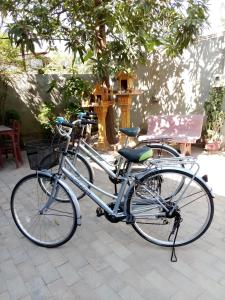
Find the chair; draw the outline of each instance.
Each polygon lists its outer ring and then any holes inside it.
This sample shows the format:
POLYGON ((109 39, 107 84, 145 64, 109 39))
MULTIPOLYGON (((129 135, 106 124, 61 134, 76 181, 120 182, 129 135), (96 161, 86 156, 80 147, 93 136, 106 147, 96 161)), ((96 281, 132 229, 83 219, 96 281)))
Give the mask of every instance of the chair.
POLYGON ((12 120, 10 124, 10 127, 13 128, 14 134, 15 147, 15 151, 14 150, 13 139, 6 138, 4 139, 3 148, 3 152, 8 158, 8 153, 12 153, 17 164, 17 159, 21 164, 23 163, 20 146, 20 140, 21 126, 20 122, 16 120, 12 120), (16 151, 16 153, 14 152, 16 151))

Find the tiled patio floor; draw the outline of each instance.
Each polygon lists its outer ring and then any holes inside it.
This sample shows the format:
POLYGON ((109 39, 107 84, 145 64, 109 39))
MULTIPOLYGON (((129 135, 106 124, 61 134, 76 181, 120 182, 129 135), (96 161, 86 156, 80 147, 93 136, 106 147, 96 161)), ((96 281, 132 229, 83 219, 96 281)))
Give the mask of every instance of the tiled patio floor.
MULTIPOLYGON (((215 201, 215 214, 213 222, 209 230, 201 239, 190 245, 177 249, 178 263, 170 263, 170 250, 152 245, 139 237, 132 228, 122 223, 114 224, 107 222, 105 218, 97 218, 95 214, 96 206, 87 198, 80 201, 82 216, 82 226, 78 228, 74 237, 62 247, 54 249, 46 249, 33 245, 19 233, 11 218, 9 204, 11 192, 16 182, 26 174, 31 173, 26 162, 21 168, 16 170, 12 161, 8 161, 0 172, 0 300, 7 299, 87 299, 91 300, 98 299, 111 300, 122 299, 137 300, 141 299, 154 300, 170 299, 175 300, 195 299, 202 300, 225 299, 225 183, 224 179, 225 167, 225 155, 205 155, 199 154, 199 160, 201 167, 201 174, 208 173, 209 183, 213 188, 216 194, 215 201)), ((107 177, 98 170, 95 170, 98 183, 104 186, 109 185, 107 177)))

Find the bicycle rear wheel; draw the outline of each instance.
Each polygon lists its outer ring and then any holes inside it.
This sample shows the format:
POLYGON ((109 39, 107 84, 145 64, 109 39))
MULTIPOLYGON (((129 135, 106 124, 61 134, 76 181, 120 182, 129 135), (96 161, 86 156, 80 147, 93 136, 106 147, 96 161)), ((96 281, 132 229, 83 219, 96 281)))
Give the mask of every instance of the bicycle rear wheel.
POLYGON ((177 204, 177 211, 180 215, 182 219, 176 241, 174 246, 180 246, 188 244, 194 241, 203 235, 210 226, 213 216, 214 211, 213 198, 210 192, 202 180, 196 176, 194 179, 191 173, 181 169, 164 169, 160 170, 155 170, 150 172, 141 179, 135 186, 130 189, 127 202, 127 214, 134 216, 135 221, 132 225, 138 234, 148 241, 161 246, 169 247, 173 246, 173 240, 170 240, 170 235, 174 226, 175 217, 163 216, 158 216, 165 211, 157 200, 161 200, 165 206, 170 206, 177 204), (182 186, 180 189, 180 182, 182 182, 182 186))
MULTIPOLYGON (((49 248, 57 247, 67 242, 74 234, 77 226, 77 218, 76 209, 70 196, 64 187, 58 181, 57 186, 57 192, 65 195, 67 202, 60 202, 54 199, 49 207, 42 211, 43 208, 49 198, 49 194, 41 188, 39 180, 51 182, 51 186, 54 181, 52 176, 37 173, 26 176, 18 182, 13 190, 11 198, 11 212, 14 220, 18 228, 24 236, 37 245, 49 248)), ((56 194, 54 198, 58 198, 56 194)))

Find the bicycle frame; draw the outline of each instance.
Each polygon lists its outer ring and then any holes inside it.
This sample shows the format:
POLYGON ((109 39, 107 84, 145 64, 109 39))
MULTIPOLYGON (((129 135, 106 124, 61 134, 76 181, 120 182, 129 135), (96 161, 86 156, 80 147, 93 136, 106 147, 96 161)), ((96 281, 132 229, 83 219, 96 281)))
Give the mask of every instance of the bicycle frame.
MULTIPOLYGON (((62 164, 61 169, 63 174, 74 184, 84 192, 97 204, 105 211, 109 214, 116 217, 126 216, 125 211, 123 213, 119 212, 118 211, 123 198, 126 194, 125 194, 127 186, 127 184, 131 177, 130 176, 130 172, 131 166, 129 166, 127 174, 121 179, 123 179, 121 187, 119 191, 118 196, 111 194, 100 188, 96 186, 90 182, 79 173, 78 172, 74 166, 66 156, 65 155, 62 159, 62 164), (115 200, 115 204, 113 210, 103 201, 91 190, 90 190, 89 186, 105 195, 115 200), (72 170, 73 172, 76 176, 73 175, 65 166, 66 162, 72 170), (82 182, 85 182, 88 186, 87 186, 82 182)), ((148 216, 161 217, 165 216, 167 214, 164 212, 161 213, 155 214, 148 214, 148 216)), ((166 210, 164 211, 168 211, 168 210, 159 199, 156 198, 156 201, 166 210)), ((125 205, 126 203, 126 197, 125 200, 125 205)))
MULTIPOLYGON (((81 136, 78 141, 75 150, 75 155, 74 162, 76 159, 76 153, 78 153, 80 148, 80 150, 81 150, 98 165, 110 176, 115 179, 119 177, 119 173, 123 163, 125 163, 124 157, 120 156, 118 161, 117 164, 111 164, 104 159, 97 151, 87 144, 83 138, 82 139, 84 128, 84 126, 83 125, 81 132, 81 136), (112 169, 113 167, 117 167, 117 171, 115 174, 112 169)), ((126 146, 128 142, 128 138, 127 136, 125 142, 123 146, 126 147, 126 146)))
MULTIPOLYGON (((65 155, 62 159, 62 164, 61 169, 63 174, 74 184, 80 189, 84 192, 97 204, 105 211, 111 215, 113 215, 117 217, 122 215, 122 212, 118 213, 119 207, 126 190, 127 184, 130 178, 129 175, 129 170, 127 175, 126 176, 122 178, 122 183, 118 196, 112 195, 114 194, 109 193, 102 189, 96 186, 90 182, 77 171, 75 167, 65 155), (116 200, 115 205, 113 210, 92 191, 89 187, 89 186, 105 195, 110 198, 116 200), (65 164, 68 164, 70 169, 71 168, 73 173, 70 172, 65 166, 65 164), (84 184, 86 183, 87 185, 84 184)), ((114 176, 116 175, 113 172, 114 176)))
POLYGON ((118 169, 116 173, 114 173, 112 169, 113 167, 113 165, 112 165, 105 160, 100 154, 87 144, 84 140, 80 140, 75 150, 75 156, 74 161, 76 161, 76 153, 78 153, 80 148, 87 156, 99 166, 110 176, 113 178, 118 178, 120 169, 124 160, 121 156, 119 159, 119 161, 117 165, 114 165, 115 167, 118 166, 118 169))
MULTIPOLYGON (((75 156, 74 160, 76 160, 76 154, 79 148, 89 157, 101 167, 107 174, 113 178, 119 178, 122 182, 118 195, 118 196, 113 195, 98 187, 90 182, 77 171, 75 167, 71 162, 66 156, 68 149, 71 135, 67 134, 67 145, 65 151, 62 156, 59 166, 59 175, 61 175, 61 172, 75 185, 80 189, 105 211, 109 214, 117 217, 126 216, 124 206, 124 213, 118 212, 121 203, 126 191, 128 181, 131 179, 130 173, 131 167, 131 163, 128 163, 127 171, 125 176, 121 176, 118 174, 123 162, 126 163, 123 157, 120 157, 118 163, 118 172, 114 173, 111 168, 112 166, 107 161, 102 158, 100 154, 91 147, 81 138, 79 140, 76 147, 75 152, 75 156), (115 204, 113 210, 92 191, 88 188, 89 186, 110 198, 115 200, 115 204), (68 164, 70 169, 72 169, 73 174, 64 166, 68 164), (87 186, 83 183, 84 181, 87 185, 87 186)), ((162 204, 160 200, 157 200, 166 211, 168 209, 162 204)), ((126 146, 128 139, 127 137, 124 145, 126 146)), ((134 178, 135 174, 133 172, 132 177, 134 178)), ((166 213, 160 214, 160 216, 165 214, 166 213)))

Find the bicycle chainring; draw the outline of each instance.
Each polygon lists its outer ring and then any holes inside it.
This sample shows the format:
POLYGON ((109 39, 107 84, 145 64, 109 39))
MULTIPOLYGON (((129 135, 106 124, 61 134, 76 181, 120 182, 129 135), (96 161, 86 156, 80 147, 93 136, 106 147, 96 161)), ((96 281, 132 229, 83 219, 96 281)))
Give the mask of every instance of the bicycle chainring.
MULTIPOLYGON (((126 217, 124 216, 118 217, 110 215, 105 211, 104 214, 105 218, 112 223, 117 223, 121 221, 126 217)), ((109 208, 111 208, 113 210, 115 205, 116 204, 112 202, 108 204, 107 204, 109 208)), ((123 212, 123 209, 122 204, 119 208, 118 212, 123 212)))

